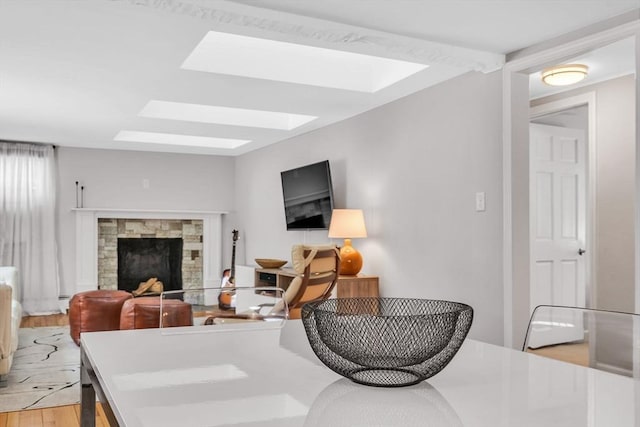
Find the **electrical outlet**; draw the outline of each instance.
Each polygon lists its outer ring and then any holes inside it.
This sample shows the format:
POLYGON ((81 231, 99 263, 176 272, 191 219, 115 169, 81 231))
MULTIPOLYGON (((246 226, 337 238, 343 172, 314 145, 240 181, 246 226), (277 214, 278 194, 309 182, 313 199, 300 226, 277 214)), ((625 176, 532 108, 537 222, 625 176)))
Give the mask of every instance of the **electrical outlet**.
POLYGON ((486 211, 486 207, 485 192, 477 192, 475 196, 475 207, 477 212, 481 212, 486 211))

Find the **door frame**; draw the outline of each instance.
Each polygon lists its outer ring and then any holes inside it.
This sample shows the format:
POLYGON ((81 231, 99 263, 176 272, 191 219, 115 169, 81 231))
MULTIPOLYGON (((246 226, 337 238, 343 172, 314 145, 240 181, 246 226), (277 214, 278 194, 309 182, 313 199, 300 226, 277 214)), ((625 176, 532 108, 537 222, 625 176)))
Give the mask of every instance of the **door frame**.
MULTIPOLYGON (((502 70, 503 78, 503 289, 504 346, 518 348, 524 338, 529 319, 530 258, 529 219, 529 153, 528 129, 529 119, 529 74, 546 66, 566 60, 593 49, 630 37, 635 38, 636 60, 636 76, 640 76, 640 19, 635 11, 591 28, 573 34, 573 40, 567 41, 565 36, 562 40, 526 49, 519 54, 512 54, 502 70)), ((638 206, 640 198, 640 86, 636 83, 636 185, 635 236, 635 311, 640 313, 640 210, 638 206)))
POLYGON ((530 108, 530 120, 553 113, 581 106, 587 105, 587 133, 586 142, 587 146, 586 183, 585 225, 586 241, 585 264, 586 262, 585 280, 587 303, 587 308, 597 306, 597 264, 594 256, 597 252, 596 213, 597 169, 597 144, 596 121, 596 95, 594 91, 585 93, 546 103, 530 108))

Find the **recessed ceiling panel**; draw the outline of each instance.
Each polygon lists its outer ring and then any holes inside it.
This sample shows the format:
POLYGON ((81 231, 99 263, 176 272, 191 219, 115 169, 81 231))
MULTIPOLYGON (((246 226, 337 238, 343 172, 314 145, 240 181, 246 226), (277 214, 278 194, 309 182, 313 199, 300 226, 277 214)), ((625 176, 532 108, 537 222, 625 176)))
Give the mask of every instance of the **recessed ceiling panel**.
POLYGON ((287 113, 207 105, 151 100, 146 105, 138 115, 144 117, 217 124, 286 130, 292 130, 317 118, 316 116, 287 113))
POLYGON ((182 65, 182 69, 200 71, 318 86, 372 93, 391 85, 427 68, 428 65, 380 57, 278 41, 218 32, 209 31, 182 65))
POLYGON ((132 131, 124 130, 118 133, 113 139, 117 141, 124 141, 148 143, 158 144, 188 146, 210 148, 234 149, 252 141, 248 140, 244 140, 224 138, 209 137, 151 132, 132 131))

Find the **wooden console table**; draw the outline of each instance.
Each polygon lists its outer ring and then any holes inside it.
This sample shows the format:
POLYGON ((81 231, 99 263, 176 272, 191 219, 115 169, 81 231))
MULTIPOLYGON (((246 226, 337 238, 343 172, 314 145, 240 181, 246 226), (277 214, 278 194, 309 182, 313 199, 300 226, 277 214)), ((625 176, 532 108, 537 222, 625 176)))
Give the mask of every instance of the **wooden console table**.
POLYGON ((369 297, 379 297, 379 279, 377 276, 361 275, 356 276, 340 276, 337 285, 337 297, 340 298, 369 297))
MULTIPOLYGON (((337 283, 337 298, 366 297, 379 297, 379 280, 378 276, 361 275, 356 276, 340 276, 337 283)), ((291 282, 296 276, 295 270, 288 268, 272 269, 262 268, 255 268, 255 287, 275 286, 286 290, 291 282)))

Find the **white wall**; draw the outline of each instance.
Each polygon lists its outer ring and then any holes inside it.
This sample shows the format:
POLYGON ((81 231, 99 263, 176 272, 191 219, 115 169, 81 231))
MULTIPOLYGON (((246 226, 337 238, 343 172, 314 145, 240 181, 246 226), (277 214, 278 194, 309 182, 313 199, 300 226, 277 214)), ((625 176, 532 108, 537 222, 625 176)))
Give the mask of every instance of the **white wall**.
POLYGON ((440 298, 466 302, 475 309, 475 317, 470 336, 493 343, 503 343, 502 236, 502 143, 501 73, 488 74, 470 73, 339 123, 239 157, 236 164, 236 196, 237 224, 241 234, 238 251, 239 262, 251 263, 259 257, 290 259, 290 247, 296 243, 326 243, 327 231, 286 232, 280 176, 280 171, 326 159, 330 160, 337 208, 364 208, 369 238, 353 242, 364 256, 363 273, 379 275, 382 296, 440 298), (478 190, 486 192, 487 212, 475 212, 475 194, 478 190))
POLYGON ((509 105, 503 108, 511 113, 512 120, 504 123, 508 131, 511 142, 509 147, 510 169, 506 174, 511 181, 509 185, 510 206, 504 206, 510 212, 505 231, 510 233, 510 247, 505 248, 505 257, 510 264, 505 269, 504 297, 507 302, 505 308, 505 344, 513 348, 521 349, 526 333, 531 314, 529 281, 530 277, 529 198, 529 75, 524 73, 509 73, 510 96, 507 101, 509 105))
POLYGON ((122 209, 210 210, 219 211, 232 211, 234 206, 234 175, 235 159, 229 157, 189 155, 130 151, 82 149, 59 147, 57 151, 58 165, 58 206, 59 252, 61 279, 61 295, 68 296, 75 292, 75 217, 71 209, 76 207, 75 180, 85 186, 84 197, 84 207, 98 207, 122 209), (143 188, 143 179, 149 179, 149 188, 143 188))
POLYGON ((635 249, 634 235, 635 171, 635 79, 633 74, 604 82, 533 101, 531 105, 538 105, 592 91, 596 93, 596 125, 597 149, 596 228, 597 249, 596 260, 596 299, 594 308, 631 312, 635 311, 634 304, 635 295, 634 291, 635 249))

